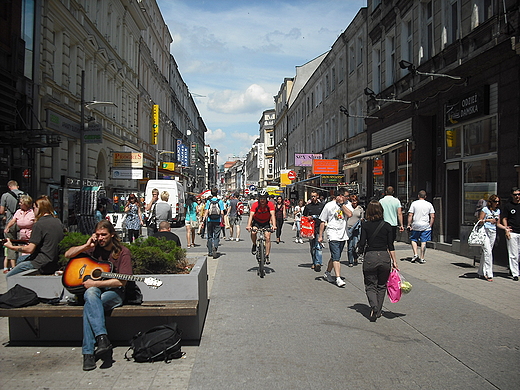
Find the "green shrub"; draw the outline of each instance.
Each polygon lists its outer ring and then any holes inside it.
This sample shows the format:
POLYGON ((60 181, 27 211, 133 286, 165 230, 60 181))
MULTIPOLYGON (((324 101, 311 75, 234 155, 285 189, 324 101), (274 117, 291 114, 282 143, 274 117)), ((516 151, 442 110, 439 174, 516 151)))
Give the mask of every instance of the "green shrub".
MULTIPOLYGON (((141 238, 131 243, 124 243, 125 246, 129 248, 132 256, 133 270, 134 274, 166 274, 189 273, 191 266, 186 259, 186 250, 177 246, 175 242, 166 240, 164 238, 158 239, 154 237, 149 237, 145 239, 141 238)), ((59 244, 59 254, 60 258, 59 262, 60 268, 64 268, 69 260, 63 255, 70 247, 84 245, 91 236, 76 232, 67 232, 62 240, 59 244)))
POLYGON ((135 274, 166 274, 187 273, 191 268, 187 262, 186 257, 186 250, 177 246, 175 242, 164 239, 165 238, 158 239, 154 237, 149 237, 145 239, 139 239, 130 244, 125 244, 131 251, 133 262, 133 270, 135 274))
POLYGON ((65 267, 68 262, 68 258, 65 258, 64 253, 70 248, 74 246, 79 246, 85 244, 88 239, 89 239, 90 235, 86 235, 79 232, 66 232, 63 239, 59 244, 59 262, 60 268, 65 267))

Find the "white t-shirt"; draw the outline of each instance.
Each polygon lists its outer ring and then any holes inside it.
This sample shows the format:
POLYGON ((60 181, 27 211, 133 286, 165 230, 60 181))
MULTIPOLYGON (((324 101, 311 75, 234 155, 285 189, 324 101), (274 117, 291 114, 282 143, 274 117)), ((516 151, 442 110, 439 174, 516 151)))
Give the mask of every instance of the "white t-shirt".
POLYGON ((401 206, 400 200, 390 195, 387 195, 379 201, 384 211, 384 220, 392 226, 398 226, 398 220, 397 216, 398 214, 398 210, 401 206))
POLYGON ((433 206, 431 203, 423 199, 419 199, 411 203, 409 211, 411 213, 413 213, 412 226, 412 230, 419 231, 426 231, 431 230, 430 223, 430 214, 435 213, 433 206))
MULTIPOLYGON (((333 200, 325 205, 319 217, 320 221, 327 222, 327 235, 329 241, 348 241, 347 222, 347 218, 335 200, 333 200)), ((347 201, 346 206, 349 210, 353 211, 351 203, 347 201)))

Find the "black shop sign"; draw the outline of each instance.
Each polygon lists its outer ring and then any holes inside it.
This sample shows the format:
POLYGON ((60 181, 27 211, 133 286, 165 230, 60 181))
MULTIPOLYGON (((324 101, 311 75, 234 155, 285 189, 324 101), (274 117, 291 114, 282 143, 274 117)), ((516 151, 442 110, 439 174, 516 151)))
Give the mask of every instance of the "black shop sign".
POLYGON ((489 86, 483 86, 483 87, 469 93, 448 101, 445 104, 445 127, 451 127, 461 122, 469 120, 481 116, 489 114, 489 86))

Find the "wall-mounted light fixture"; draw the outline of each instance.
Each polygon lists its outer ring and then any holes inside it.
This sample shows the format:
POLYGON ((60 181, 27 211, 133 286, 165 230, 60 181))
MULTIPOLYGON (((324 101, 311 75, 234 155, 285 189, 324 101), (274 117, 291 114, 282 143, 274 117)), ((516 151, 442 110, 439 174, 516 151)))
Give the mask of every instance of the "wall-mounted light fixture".
POLYGON ((398 62, 401 69, 406 69, 411 73, 414 75, 419 75, 437 77, 445 77, 456 80, 461 80, 462 78, 458 76, 454 76, 446 74, 439 73, 435 73, 421 72, 417 70, 414 64, 410 62, 405 60, 402 60, 398 62))
POLYGON ((382 118, 371 116, 365 116, 351 115, 345 107, 341 105, 339 108, 340 112, 344 114, 348 117, 366 119, 382 119, 382 118))
POLYGON ((413 102, 409 101, 391 98, 383 98, 378 94, 377 94, 372 90, 370 88, 366 87, 364 90, 365 95, 369 96, 369 100, 372 100, 376 102, 386 102, 399 103, 410 104, 413 102))

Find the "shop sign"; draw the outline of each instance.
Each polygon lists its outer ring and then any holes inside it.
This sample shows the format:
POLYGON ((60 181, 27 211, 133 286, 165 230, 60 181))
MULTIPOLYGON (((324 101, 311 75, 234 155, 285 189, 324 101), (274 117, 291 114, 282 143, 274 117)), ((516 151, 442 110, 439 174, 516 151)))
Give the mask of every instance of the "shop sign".
POLYGON ((489 108, 489 90, 488 86, 485 86, 467 94, 461 96, 455 99, 448 100, 445 105, 445 126, 450 127, 458 123, 477 117, 488 114, 489 108))
POLYGON ((339 174, 339 160, 331 159, 314 159, 312 166, 312 171, 314 175, 323 174, 339 174))
POLYGON ((121 168, 123 169, 113 169, 112 172, 112 179, 126 179, 124 180, 132 179, 136 179, 140 180, 143 179, 143 170, 141 169, 127 169, 121 168))
POLYGON ((89 122, 87 126, 85 128, 85 133, 84 131, 83 137, 85 144, 89 144, 102 143, 102 126, 100 123, 96 122, 89 122))
POLYGON ((375 159, 373 163, 373 175, 375 176, 379 176, 383 175, 383 160, 381 159, 375 159))
POLYGON ((113 152, 113 167, 120 168, 143 168, 143 154, 135 152, 113 152))
POLYGON ((295 166, 302 166, 311 167, 314 159, 322 159, 322 154, 295 154, 295 166))
POLYGON ((344 184, 344 175, 340 174, 336 174, 338 175, 322 175, 320 176, 321 184, 322 187, 335 187, 344 184))

